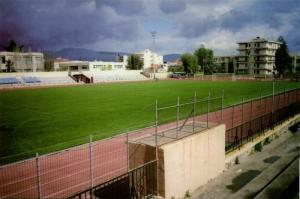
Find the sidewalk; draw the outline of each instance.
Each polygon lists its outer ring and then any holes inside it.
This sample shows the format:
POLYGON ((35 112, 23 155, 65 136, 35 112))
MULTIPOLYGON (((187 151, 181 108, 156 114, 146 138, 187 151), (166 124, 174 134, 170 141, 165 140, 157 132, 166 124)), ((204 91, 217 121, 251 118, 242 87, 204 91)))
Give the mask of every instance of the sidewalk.
POLYGON ((283 164, 288 165, 289 162, 299 154, 300 142, 300 133, 299 131, 293 135, 290 131, 283 134, 277 139, 273 140, 270 144, 263 146, 262 152, 257 152, 251 155, 240 156, 239 160, 240 164, 233 166, 227 170, 220 176, 212 180, 204 186, 200 187, 192 193, 192 198, 196 199, 197 198, 217 198, 215 199, 224 198, 231 198, 235 196, 241 197, 245 193, 244 190, 255 190, 261 186, 262 188, 265 184, 265 177, 269 175, 281 171, 277 169, 281 169, 283 164), (255 183, 249 183, 255 179, 255 183))

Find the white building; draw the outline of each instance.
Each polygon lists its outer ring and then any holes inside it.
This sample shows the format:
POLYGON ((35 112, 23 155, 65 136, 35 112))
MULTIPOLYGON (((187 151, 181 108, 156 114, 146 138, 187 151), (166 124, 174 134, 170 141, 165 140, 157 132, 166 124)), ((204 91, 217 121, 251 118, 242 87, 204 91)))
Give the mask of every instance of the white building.
POLYGON ((21 52, 10 52, 2 51, 4 52, 0 52, 0 67, 1 71, 14 72, 30 72, 43 71, 44 69, 44 57, 43 53, 37 52, 25 52, 27 53, 21 52))
POLYGON ((275 63, 275 54, 276 50, 280 47, 281 43, 279 42, 266 40, 266 39, 258 37, 255 38, 250 41, 240 42, 238 44, 239 46, 237 50, 239 51, 238 60, 237 59, 236 69, 239 73, 256 74, 272 74, 275 63))
POLYGON ((157 69, 161 67, 162 67, 163 63, 163 56, 158 55, 158 54, 153 52, 149 49, 145 49, 145 50, 135 53, 136 54, 139 56, 144 63, 143 67, 144 69, 148 69, 152 68, 153 69, 157 69))
POLYGON ((128 56, 123 56, 123 57, 122 61, 118 62, 114 62, 98 61, 93 61, 89 62, 89 71, 95 72, 100 71, 120 70, 125 70, 128 63, 128 56))
POLYGON ((88 70, 89 68, 89 63, 87 61, 73 60, 69 60, 58 58, 53 61, 54 71, 81 71, 88 70))

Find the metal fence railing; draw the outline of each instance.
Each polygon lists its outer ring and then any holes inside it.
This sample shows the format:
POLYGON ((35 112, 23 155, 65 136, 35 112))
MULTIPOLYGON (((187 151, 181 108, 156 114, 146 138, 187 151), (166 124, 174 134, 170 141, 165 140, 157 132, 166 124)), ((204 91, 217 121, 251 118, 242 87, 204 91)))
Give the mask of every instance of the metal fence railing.
MULTIPOLYGON (((295 89, 274 95, 274 97, 270 96, 264 96, 227 107, 223 105, 223 97, 214 98, 208 95, 208 98, 202 99, 192 98, 190 102, 185 105, 179 101, 175 106, 169 109, 161 109, 157 116, 156 125, 129 133, 124 133, 111 138, 98 141, 93 141, 95 137, 86 138, 86 144, 71 148, 61 151, 35 157, 6 165, 0 166, 0 198, 61 198, 70 196, 81 191, 86 190, 109 181, 129 172, 128 152, 128 147, 127 143, 131 140, 148 135, 157 136, 170 129, 178 130, 183 126, 188 126, 189 131, 193 133, 193 126, 201 125, 204 128, 209 128, 209 123, 224 123, 226 126, 226 134, 225 138, 226 146, 226 151, 234 150, 261 133, 288 118, 299 112, 300 89, 295 89), (166 115, 170 115, 170 111, 174 113, 173 118, 166 119, 162 111, 166 111, 166 115)), ((178 135, 187 129, 182 128, 178 135)), ((158 109, 164 106, 157 106, 158 109)))

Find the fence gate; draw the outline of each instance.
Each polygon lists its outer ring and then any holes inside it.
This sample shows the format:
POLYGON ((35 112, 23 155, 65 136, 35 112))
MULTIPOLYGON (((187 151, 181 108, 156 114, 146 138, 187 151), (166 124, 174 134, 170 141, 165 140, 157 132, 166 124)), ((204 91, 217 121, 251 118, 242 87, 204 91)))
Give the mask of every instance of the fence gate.
POLYGON ((157 161, 152 161, 140 167, 134 169, 122 175, 96 186, 91 189, 86 190, 69 197, 71 199, 89 199, 93 198, 98 199, 120 199, 118 198, 127 199, 139 199, 149 195, 153 195, 157 194, 157 186, 156 182, 157 176, 156 169, 157 171, 157 161))

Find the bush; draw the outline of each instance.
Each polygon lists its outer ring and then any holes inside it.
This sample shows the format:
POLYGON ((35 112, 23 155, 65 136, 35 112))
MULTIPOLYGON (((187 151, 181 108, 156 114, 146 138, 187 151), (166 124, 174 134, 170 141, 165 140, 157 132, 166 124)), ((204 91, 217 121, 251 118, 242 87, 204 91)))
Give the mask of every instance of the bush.
POLYGON ((262 143, 260 142, 258 143, 254 146, 254 150, 257 152, 261 152, 263 147, 262 143))
POLYGON ((264 141, 264 145, 266 145, 272 142, 271 141, 271 140, 268 136, 264 141))
POLYGON ((239 161, 239 157, 237 155, 235 159, 235 164, 239 164, 240 162, 239 161))
POLYGON ((182 66, 169 66, 168 71, 169 72, 184 72, 184 67, 182 66))
POLYGON ((191 194, 190 194, 189 190, 187 190, 184 195, 184 199, 186 199, 191 198, 191 194))
POLYGON ((155 198, 154 195, 150 194, 146 196, 145 195, 145 199, 154 199, 155 198))

